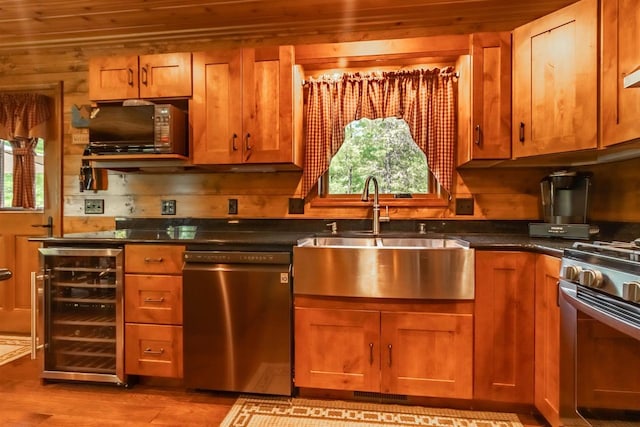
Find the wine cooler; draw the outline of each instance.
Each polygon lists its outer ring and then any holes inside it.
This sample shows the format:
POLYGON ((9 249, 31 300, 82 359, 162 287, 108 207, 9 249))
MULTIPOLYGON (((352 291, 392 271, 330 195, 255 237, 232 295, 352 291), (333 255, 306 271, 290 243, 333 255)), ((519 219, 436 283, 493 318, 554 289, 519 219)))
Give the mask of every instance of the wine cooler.
POLYGON ((118 248, 91 248, 48 247, 40 249, 44 274, 43 312, 44 320, 44 353, 42 379, 103 382, 127 385, 124 373, 123 314, 123 250, 118 248))

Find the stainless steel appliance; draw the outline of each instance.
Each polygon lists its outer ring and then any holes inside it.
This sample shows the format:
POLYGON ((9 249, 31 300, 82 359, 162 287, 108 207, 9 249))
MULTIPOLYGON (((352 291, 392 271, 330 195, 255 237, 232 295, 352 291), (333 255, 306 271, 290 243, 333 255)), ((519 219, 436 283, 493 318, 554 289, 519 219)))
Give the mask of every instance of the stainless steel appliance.
POLYGON ((95 248, 47 247, 39 249, 42 258, 44 285, 43 300, 44 332, 44 357, 41 377, 45 379, 102 382, 127 385, 124 369, 123 326, 123 251, 118 248, 95 248))
POLYGON ((561 326, 560 353, 560 417, 566 426, 610 426, 619 424, 626 426, 640 426, 640 239, 630 243, 612 242, 575 243, 573 247, 564 251, 559 289, 559 299, 561 326))
POLYGON ((291 254, 287 252, 213 251, 187 250, 184 255, 183 284, 184 384, 191 388, 280 395, 292 395, 292 318, 291 254))
POLYGON ((113 105, 100 105, 93 109, 89 123, 89 134, 90 142, 88 148, 90 154, 129 154, 142 153, 175 154, 186 155, 188 135, 186 113, 172 104, 159 104, 157 105, 131 105, 127 106, 113 105))
POLYGON ((531 236, 544 237, 562 237, 576 239, 588 239, 597 232, 597 228, 588 224, 588 213, 590 200, 589 196, 590 192, 592 173, 569 171, 556 171, 540 181, 542 211, 544 223, 532 223, 529 228, 531 236))

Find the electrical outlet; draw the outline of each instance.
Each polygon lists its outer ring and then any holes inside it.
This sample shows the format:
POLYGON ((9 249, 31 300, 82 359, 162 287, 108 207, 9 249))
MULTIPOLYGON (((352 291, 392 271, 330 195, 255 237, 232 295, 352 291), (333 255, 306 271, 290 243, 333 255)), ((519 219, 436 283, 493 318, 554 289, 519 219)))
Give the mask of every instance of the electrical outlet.
POLYGON ((84 214, 104 214, 104 199, 84 199, 84 214))
POLYGON ((302 198, 289 198, 289 204, 288 213, 291 214, 304 214, 304 199, 302 198))
POLYGON ((237 199, 228 199, 228 214, 233 215, 238 214, 238 203, 237 199))
POLYGON ((457 198, 455 202, 455 215, 474 215, 474 198, 457 198))
POLYGON ((176 215, 176 201, 174 200, 162 200, 161 203, 161 215, 176 215))

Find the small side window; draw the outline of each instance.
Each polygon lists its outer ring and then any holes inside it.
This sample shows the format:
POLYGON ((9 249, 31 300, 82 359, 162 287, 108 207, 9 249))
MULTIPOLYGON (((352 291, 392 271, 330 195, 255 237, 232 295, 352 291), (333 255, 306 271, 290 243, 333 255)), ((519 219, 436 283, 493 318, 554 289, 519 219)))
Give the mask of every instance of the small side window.
MULTIPOLYGON (((0 158, 0 209, 22 209, 19 207, 13 207, 14 179, 14 163, 15 159, 12 145, 9 141, 0 139, 0 143, 2 147, 2 154, 0 158)), ((34 184, 32 190, 35 196, 35 209, 43 209, 44 205, 44 140, 39 138, 34 148, 34 164, 35 168, 34 173, 34 184)))

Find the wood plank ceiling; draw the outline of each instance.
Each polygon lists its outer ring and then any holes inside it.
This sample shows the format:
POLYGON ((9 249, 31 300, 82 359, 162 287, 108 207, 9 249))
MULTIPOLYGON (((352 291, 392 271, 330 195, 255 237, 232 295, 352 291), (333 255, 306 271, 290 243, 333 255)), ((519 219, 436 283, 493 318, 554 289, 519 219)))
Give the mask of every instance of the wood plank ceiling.
POLYGON ((220 0, 198 1, 172 0, 2 0, 0 4, 0 50, 30 47, 103 45, 118 42, 143 42, 205 38, 221 40, 267 40, 271 39, 344 41, 367 38, 367 34, 386 32, 427 35, 468 33, 482 31, 509 30, 577 0, 220 0))

